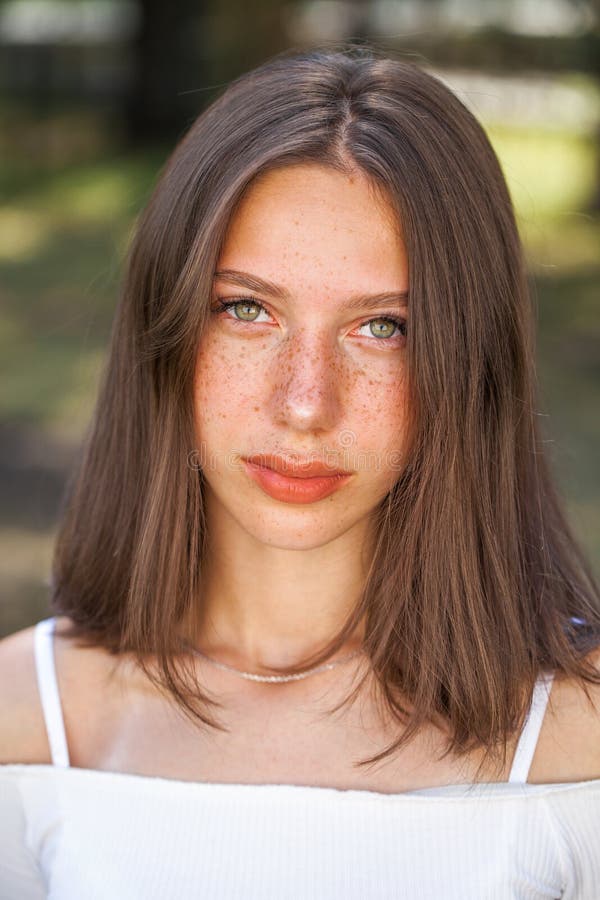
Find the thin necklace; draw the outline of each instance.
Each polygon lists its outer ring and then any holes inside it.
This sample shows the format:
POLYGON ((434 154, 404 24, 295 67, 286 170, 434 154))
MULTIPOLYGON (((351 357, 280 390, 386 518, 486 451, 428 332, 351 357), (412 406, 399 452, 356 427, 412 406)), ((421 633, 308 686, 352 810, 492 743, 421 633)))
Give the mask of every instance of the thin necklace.
POLYGON ((264 682, 287 682, 302 679, 317 672, 331 669, 338 665, 351 659, 363 652, 361 647, 347 656, 330 663, 326 663, 299 673, 288 675, 263 675, 252 673, 244 672, 233 667, 213 659, 195 648, 190 648, 193 653, 205 659, 220 668, 234 673, 244 678, 255 681, 264 682))

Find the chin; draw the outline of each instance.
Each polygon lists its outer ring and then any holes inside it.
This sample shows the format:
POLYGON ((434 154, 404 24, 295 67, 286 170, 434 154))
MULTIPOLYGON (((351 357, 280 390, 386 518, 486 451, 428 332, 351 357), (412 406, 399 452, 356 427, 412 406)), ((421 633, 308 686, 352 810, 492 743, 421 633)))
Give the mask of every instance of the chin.
POLYGON ((292 512, 288 507, 281 512, 277 511, 262 512, 259 516, 246 516, 236 517, 240 527, 258 543, 283 550, 311 550, 326 545, 348 531, 356 523, 355 519, 347 514, 340 516, 339 511, 330 510, 325 514, 316 509, 309 512, 306 508, 292 512))
POLYGON ((326 545, 351 529, 362 517, 358 511, 354 513, 348 505, 340 505, 324 500, 318 503, 307 505, 295 505, 275 502, 268 498, 262 503, 254 497, 248 498, 240 490, 230 495, 217 494, 210 487, 206 494, 206 518, 208 533, 215 529, 229 540, 235 540, 235 531, 243 533, 256 543, 284 550, 310 550, 326 545))

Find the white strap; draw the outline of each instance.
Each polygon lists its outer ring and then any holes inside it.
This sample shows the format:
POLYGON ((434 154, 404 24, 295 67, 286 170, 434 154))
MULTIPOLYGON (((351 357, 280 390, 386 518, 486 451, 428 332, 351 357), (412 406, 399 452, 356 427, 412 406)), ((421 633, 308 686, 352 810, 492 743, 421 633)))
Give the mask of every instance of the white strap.
POLYGON ((58 767, 69 767, 69 757, 59 691, 56 675, 54 655, 54 636, 55 618, 49 618, 37 623, 35 627, 35 660, 39 693, 46 727, 51 754, 52 764, 58 767))
POLYGON ((554 672, 540 673, 534 688, 531 704, 519 739, 513 761, 509 778, 509 783, 526 783, 528 777, 531 764, 535 751, 554 678, 554 672))

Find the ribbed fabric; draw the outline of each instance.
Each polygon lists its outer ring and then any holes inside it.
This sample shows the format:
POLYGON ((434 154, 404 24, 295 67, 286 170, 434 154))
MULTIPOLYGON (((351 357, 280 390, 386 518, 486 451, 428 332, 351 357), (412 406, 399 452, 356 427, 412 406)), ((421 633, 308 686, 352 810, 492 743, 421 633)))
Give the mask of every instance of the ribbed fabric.
POLYGON ((209 784, 45 765, 0 765, 0 897, 4 900, 175 900, 189 898, 217 900, 387 900, 406 897, 415 900, 537 900, 562 897, 566 900, 598 900, 600 896, 600 780, 562 785, 519 785, 506 783, 450 786, 390 795, 375 792, 288 785, 209 784))
MULTIPOLYGON (((542 898, 600 900, 600 779, 584 782, 543 785, 514 782, 442 786, 389 795, 375 792, 293 785, 203 783, 69 767, 62 765, 0 765, 0 900, 185 900, 392 900, 538 900, 542 898)), ((524 766, 538 735, 547 680, 541 681, 528 717, 519 768, 524 766)), ((39 631, 49 636, 47 623, 39 631)), ((45 711, 58 708, 52 701, 45 711)))

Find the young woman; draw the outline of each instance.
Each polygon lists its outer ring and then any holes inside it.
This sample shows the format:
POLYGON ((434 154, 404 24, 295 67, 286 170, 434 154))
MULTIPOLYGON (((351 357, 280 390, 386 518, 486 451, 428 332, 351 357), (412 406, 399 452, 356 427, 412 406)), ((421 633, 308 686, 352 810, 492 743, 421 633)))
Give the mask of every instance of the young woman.
POLYGON ((168 897, 253 898, 599 898, 600 894, 600 599, 598 587, 565 519, 540 440, 535 381, 535 323, 511 201, 496 157, 480 125, 446 86, 416 66, 362 47, 285 53, 233 82, 196 122, 175 150, 136 229, 99 399, 79 469, 68 490, 55 554, 52 616, 0 644, 0 896, 14 898, 137 900, 168 897))

